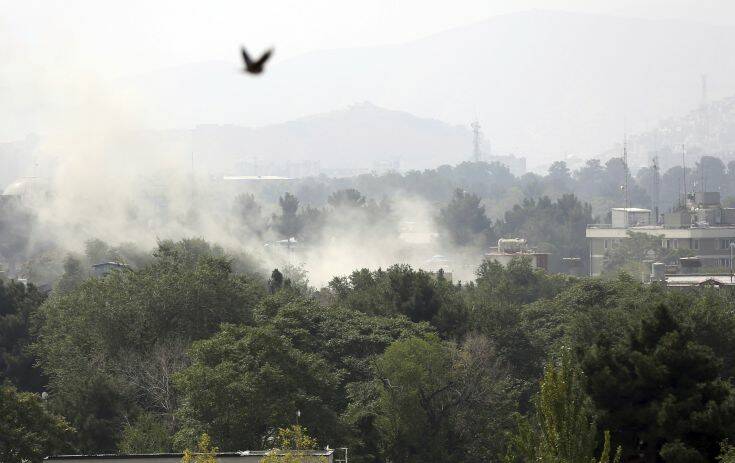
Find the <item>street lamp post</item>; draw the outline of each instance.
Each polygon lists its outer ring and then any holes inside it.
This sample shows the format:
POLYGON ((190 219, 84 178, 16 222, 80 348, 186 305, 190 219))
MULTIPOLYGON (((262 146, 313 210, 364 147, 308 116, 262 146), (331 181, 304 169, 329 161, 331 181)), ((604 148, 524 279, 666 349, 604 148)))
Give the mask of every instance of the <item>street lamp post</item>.
POLYGON ((730 266, 731 280, 731 284, 733 281, 733 257, 735 249, 735 242, 730 242, 729 246, 730 250, 730 266))

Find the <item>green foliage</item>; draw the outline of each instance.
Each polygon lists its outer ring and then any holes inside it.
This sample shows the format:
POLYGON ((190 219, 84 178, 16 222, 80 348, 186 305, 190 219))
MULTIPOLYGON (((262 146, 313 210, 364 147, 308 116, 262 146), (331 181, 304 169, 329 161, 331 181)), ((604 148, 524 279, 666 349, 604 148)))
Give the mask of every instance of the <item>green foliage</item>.
POLYGON ((212 338, 195 342, 191 350, 192 365, 178 375, 177 384, 183 395, 182 406, 179 411, 181 428, 175 437, 179 448, 187 445, 199 434, 206 432, 215 437, 217 443, 225 449, 262 448, 274 429, 289 423, 295 418, 297 409, 302 411, 302 422, 320 436, 335 435, 336 415, 330 407, 336 391, 338 378, 321 357, 295 349, 288 340, 271 328, 226 325, 212 338))
POLYGON ((108 244, 99 239, 90 239, 85 242, 85 255, 88 262, 92 265, 109 261, 117 261, 119 256, 108 244))
MULTIPOLYGON (((599 444, 597 429, 592 411, 592 405, 583 388, 581 371, 573 364, 571 354, 564 348, 558 365, 547 363, 541 383, 540 392, 535 402, 535 411, 530 419, 519 419, 519 433, 512 438, 509 461, 561 463, 610 463, 610 435, 606 431, 600 458, 594 456, 599 444)), ((621 451, 619 448, 614 461, 620 462, 621 451)))
POLYGON ((70 292, 77 288, 88 276, 88 272, 83 269, 83 264, 81 260, 71 255, 68 255, 64 262, 64 272, 54 288, 57 294, 65 294, 70 292))
POLYGON ((196 451, 194 452, 188 449, 184 450, 184 454, 181 461, 183 463, 217 463, 216 455, 218 451, 218 448, 212 446, 211 439, 208 434, 204 433, 198 438, 196 451))
POLYGON ((370 365, 375 356, 382 354, 387 347, 396 340, 429 335, 433 330, 425 323, 419 324, 413 323, 404 317, 387 317, 373 316, 337 306, 329 307, 321 306, 313 301, 301 298, 290 298, 281 302, 274 313, 268 314, 265 304, 256 311, 259 324, 272 327, 279 333, 289 339, 294 347, 304 352, 318 354, 330 363, 330 369, 339 373, 344 382, 364 381, 370 378, 372 374, 370 365))
POLYGON ((364 431, 366 436, 379 436, 379 447, 362 446, 363 451, 376 452, 372 458, 406 462, 457 459, 461 461, 485 461, 498 456, 502 443, 499 439, 516 404, 512 384, 506 370, 489 343, 484 338, 472 337, 460 351, 434 337, 407 339, 393 343, 376 362, 376 379, 350 388, 351 403, 346 415, 348 422, 364 431))
POLYGON ((262 206, 256 200, 253 194, 241 194, 234 198, 234 207, 233 205, 234 214, 241 226, 243 232, 247 235, 254 235, 260 237, 266 231, 266 224, 265 219, 262 214, 262 206))
POLYGON ((34 285, 26 285, 13 281, 0 280, 0 384, 6 381, 11 382, 22 390, 41 391, 45 382, 40 370, 34 367, 35 360, 29 349, 32 339, 32 323, 35 312, 45 298, 34 285))
POLYGON ((720 453, 717 458, 717 461, 721 463, 735 463, 735 447, 730 444, 727 440, 726 440, 721 443, 720 448, 720 453))
POLYGON ((652 462, 658 453, 668 461, 679 461, 682 454, 691 455, 689 461, 710 461, 717 455, 720 442, 734 432, 735 398, 732 383, 721 378, 722 362, 709 347, 696 342, 691 329, 676 320, 667 305, 660 304, 648 309, 648 314, 622 342, 614 343, 608 339, 601 339, 586 355, 584 366, 589 378, 589 392, 602 413, 603 424, 617 431, 627 451, 633 452, 641 442, 647 459, 652 462))
POLYGON ((565 321, 556 311, 550 310, 541 316, 536 305, 528 305, 535 302, 545 308, 546 300, 562 292, 571 282, 567 277, 550 275, 540 270, 532 268, 528 259, 514 259, 506 268, 496 262, 483 262, 477 271, 478 277, 475 284, 465 288, 464 295, 467 304, 470 308, 470 328, 488 337, 508 363, 517 378, 524 380, 529 387, 540 376, 547 351, 551 346, 547 341, 555 336, 548 331, 559 330, 565 321))
POLYGON ((626 270, 634 276, 638 276, 642 272, 651 270, 643 264, 644 259, 670 263, 677 263, 679 257, 693 256, 693 251, 685 249, 679 250, 667 249, 662 246, 663 235, 656 236, 632 231, 627 231, 628 238, 622 240, 614 247, 606 252, 604 268, 606 272, 615 272, 622 269, 626 270))
POLYGON ((461 299, 460 289, 443 278, 437 278, 422 270, 414 270, 410 266, 397 264, 385 270, 380 269, 372 272, 367 269, 356 270, 348 277, 336 277, 329 283, 329 287, 337 303, 368 314, 381 315, 403 315, 416 322, 429 321, 441 329, 442 334, 458 337, 462 335, 466 329, 468 314, 461 299))
MULTIPOLYGON (((517 413, 526 414, 515 439, 517 460, 543 452, 543 462, 611 461, 611 442, 620 442, 631 458, 642 443, 646 461, 710 461, 733 452, 719 444, 733 434, 735 406, 731 380, 735 373, 735 317, 732 292, 707 289, 674 292, 660 285, 644 285, 625 273, 603 280, 554 275, 532 268, 528 259, 515 259, 506 267, 486 261, 478 268, 476 281, 460 284, 402 264, 376 270, 362 269, 332 280, 327 288, 312 290, 302 269, 284 266, 267 280, 251 273, 256 267, 246 255, 227 256, 222 248, 197 239, 161 242, 153 257, 130 270, 80 282, 83 264, 69 260, 66 275, 38 310, 44 298, 31 284, 0 283, 0 348, 3 379, 37 391, 47 382, 38 373, 48 376, 49 410, 64 416, 79 432, 67 438, 77 452, 156 452, 193 447, 204 432, 212 437, 203 452, 191 452, 191 459, 212 453, 212 442, 228 450, 278 448, 271 456, 282 459, 293 444, 278 443, 277 429, 287 429, 293 438, 297 409, 302 423, 322 442, 350 447, 350 459, 358 463, 437 461, 446 460, 473 463, 502 460, 517 413), (543 368, 548 359, 557 357, 565 345, 583 361, 587 382, 569 358, 543 368), (594 416, 609 434, 596 433, 594 416)), ((554 203, 541 200, 514 211, 512 223, 528 232, 546 229, 533 221, 573 224, 590 210, 569 196, 554 203)), ((337 193, 324 214, 342 215, 345 221, 378 213, 391 205, 365 199, 357 192, 337 193)), ((475 180, 486 176, 466 166, 451 173, 475 180)), ((90 255, 119 252, 100 242, 90 246, 90 255)))
POLYGON ((481 204, 481 199, 476 195, 457 188, 448 205, 440 210, 438 222, 444 229, 452 243, 462 246, 473 245, 482 246, 493 239, 491 224, 485 213, 485 208, 481 204))
POLYGON ((358 208, 363 207, 366 203, 366 198, 357 190, 353 188, 336 191, 331 194, 327 200, 329 205, 335 208, 358 208))
POLYGON ((484 261, 477 270, 476 290, 470 292, 484 303, 494 299, 512 305, 523 305, 544 298, 549 298, 561 292, 569 284, 569 279, 562 275, 551 275, 540 269, 532 267, 528 258, 515 258, 506 267, 494 261, 484 261))
POLYGON ((580 238, 585 236, 587 225, 593 223, 592 208, 589 204, 580 202, 574 194, 564 194, 553 203, 550 198, 545 196, 538 199, 528 198, 505 213, 504 220, 496 226, 498 235, 505 237, 522 237, 526 239, 540 250, 550 252, 550 271, 564 271, 560 258, 565 257, 578 257, 586 266, 588 250, 586 241, 580 238))
POLYGON ((311 455, 309 451, 317 449, 317 441, 306 434, 304 427, 297 425, 279 429, 276 438, 276 445, 260 462, 265 463, 327 463, 327 457, 311 455))
POLYGON ((268 282, 268 285, 270 293, 273 294, 278 291, 282 289, 284 284, 284 278, 282 273, 278 269, 274 269, 271 274, 271 276, 268 282))
POLYGON ((140 408, 172 416, 176 402, 171 384, 172 370, 184 367, 183 352, 175 340, 188 340, 204 338, 215 332, 223 322, 241 323, 252 321, 252 308, 266 292, 262 280, 235 274, 228 259, 214 255, 217 251, 201 240, 185 240, 179 243, 161 242, 150 266, 135 270, 111 273, 104 278, 87 280, 70 293, 53 295, 40 309, 39 337, 35 345, 38 361, 49 378, 53 406, 64 413, 78 431, 78 448, 87 451, 114 451, 127 416, 136 416, 140 408), (166 397, 160 397, 159 390, 165 391, 166 397))
POLYGON ((139 415, 134 423, 129 423, 125 425, 118 446, 120 453, 128 454, 165 453, 172 449, 170 432, 166 425, 162 422, 161 418, 152 413, 148 412, 139 415))
POLYGON ((63 418, 48 411, 38 394, 17 391, 13 386, 0 386, 0 460, 4 463, 39 463, 46 456, 69 450, 68 442, 74 431, 63 418))
POLYGON ((293 194, 286 192, 278 201, 281 210, 281 214, 277 216, 274 213, 273 220, 276 230, 283 238, 287 239, 299 236, 302 226, 302 222, 298 213, 300 202, 293 194))

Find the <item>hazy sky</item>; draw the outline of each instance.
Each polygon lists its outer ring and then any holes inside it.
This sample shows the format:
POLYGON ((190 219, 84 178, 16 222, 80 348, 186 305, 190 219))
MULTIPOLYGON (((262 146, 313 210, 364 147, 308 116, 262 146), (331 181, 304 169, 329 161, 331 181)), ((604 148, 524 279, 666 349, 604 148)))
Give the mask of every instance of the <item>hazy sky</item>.
POLYGON ((71 65, 94 70, 104 76, 129 75, 159 67, 209 60, 237 60, 237 45, 244 42, 255 48, 276 45, 279 59, 318 49, 363 46, 402 42, 500 14, 536 8, 624 15, 659 19, 683 18, 715 23, 735 22, 735 3, 730 0, 519 0, 512 1, 486 0, 433 1, 429 0, 281 0, 197 1, 187 0, 165 1, 137 0, 111 1, 85 0, 26 0, 14 1, 0 0, 4 19, 0 26, 9 31, 15 45, 37 56, 29 60, 39 65, 52 64, 63 67, 71 65))
POLYGON ((209 60, 239 61, 238 48, 241 43, 257 50, 270 45, 277 47, 275 58, 281 60, 315 50, 405 42, 441 31, 498 15, 536 8, 621 15, 658 19, 678 18, 714 23, 735 23, 735 3, 730 0, 520 0, 513 1, 483 0, 434 1, 430 0, 277 0, 199 1, 187 0, 165 1, 139 0, 109 1, 87 0, 0 0, 0 61, 0 141, 21 137, 29 131, 46 130, 35 114, 42 112, 44 103, 65 98, 72 101, 85 98, 86 86, 102 81, 106 87, 115 87, 117 79, 145 73, 153 69, 209 60))

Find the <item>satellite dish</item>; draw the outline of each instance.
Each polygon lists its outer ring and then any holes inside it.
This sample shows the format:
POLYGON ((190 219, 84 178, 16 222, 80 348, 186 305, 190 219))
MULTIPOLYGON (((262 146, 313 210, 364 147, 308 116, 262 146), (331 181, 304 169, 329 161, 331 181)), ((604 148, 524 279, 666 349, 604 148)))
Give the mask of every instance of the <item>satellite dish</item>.
POLYGON ((45 391, 41 393, 41 397, 43 401, 47 400, 49 395, 47 395, 49 394, 45 391))

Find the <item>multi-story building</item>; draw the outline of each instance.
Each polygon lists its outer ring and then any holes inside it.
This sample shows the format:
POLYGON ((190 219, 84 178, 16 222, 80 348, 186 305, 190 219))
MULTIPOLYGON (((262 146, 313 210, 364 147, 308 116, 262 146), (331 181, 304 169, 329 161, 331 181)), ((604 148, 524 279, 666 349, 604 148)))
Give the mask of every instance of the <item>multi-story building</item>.
POLYGON ((726 208, 721 206, 719 192, 700 192, 687 195, 682 202, 683 206, 676 211, 664 214, 660 217, 654 217, 649 209, 629 208, 613 208, 611 224, 589 224, 586 231, 589 248, 590 274, 594 276, 602 273, 606 253, 628 238, 628 231, 643 233, 661 237, 663 247, 667 249, 688 249, 694 254, 694 258, 702 267, 717 268, 732 268, 732 253, 735 248, 735 208, 726 208))

